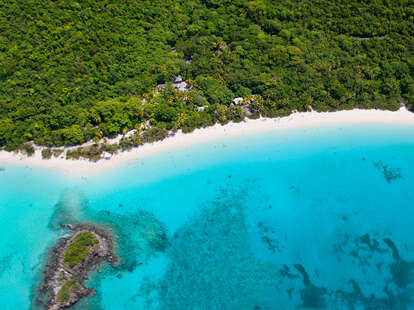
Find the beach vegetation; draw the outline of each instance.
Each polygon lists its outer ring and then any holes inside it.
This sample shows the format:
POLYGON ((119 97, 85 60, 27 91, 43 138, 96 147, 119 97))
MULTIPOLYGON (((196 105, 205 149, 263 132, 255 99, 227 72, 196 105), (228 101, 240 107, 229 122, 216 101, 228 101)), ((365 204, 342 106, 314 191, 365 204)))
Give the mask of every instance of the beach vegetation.
POLYGON ((35 153, 35 149, 32 143, 31 142, 27 142, 22 145, 21 144, 20 151, 30 157, 31 156, 35 153))
POLYGON ((91 232, 82 232, 77 234, 73 241, 67 246, 64 256, 64 261, 66 265, 72 268, 80 264, 89 254, 92 246, 98 243, 98 241, 95 237, 91 232))
POLYGON ((44 148, 43 150, 42 148, 41 154, 43 159, 49 159, 51 158, 53 154, 51 149, 49 148, 44 148))
POLYGON ((63 150, 61 149, 52 149, 52 153, 54 157, 58 158, 63 152, 63 150))

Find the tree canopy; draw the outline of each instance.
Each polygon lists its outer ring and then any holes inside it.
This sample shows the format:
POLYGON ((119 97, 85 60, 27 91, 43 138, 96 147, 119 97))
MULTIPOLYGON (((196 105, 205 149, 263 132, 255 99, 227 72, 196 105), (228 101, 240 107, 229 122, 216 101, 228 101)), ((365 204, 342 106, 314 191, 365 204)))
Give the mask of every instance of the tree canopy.
POLYGON ((114 136, 132 129, 141 129, 144 125, 171 130, 182 129, 187 132, 195 128, 243 118, 241 108, 232 104, 234 97, 259 98, 248 107, 253 116, 262 115, 271 117, 289 114, 294 110, 305 111, 311 108, 320 111, 357 108, 398 109, 402 103, 414 111, 414 6, 412 0, 305 0, 301 1, 283 0, 185 0, 83 0, 78 2, 70 0, 0 0, 0 146, 8 150, 16 150, 29 141, 46 146, 77 145, 92 139, 114 136), (173 89, 170 83, 178 74, 193 87, 185 95, 173 89), (158 84, 167 84, 159 94, 154 93, 158 84))

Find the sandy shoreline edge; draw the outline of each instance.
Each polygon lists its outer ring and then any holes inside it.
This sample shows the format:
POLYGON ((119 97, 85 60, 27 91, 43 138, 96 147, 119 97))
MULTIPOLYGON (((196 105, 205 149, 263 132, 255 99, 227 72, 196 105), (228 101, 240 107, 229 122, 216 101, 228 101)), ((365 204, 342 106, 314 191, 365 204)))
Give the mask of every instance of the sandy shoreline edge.
POLYGON ((4 151, 0 151, 0 165, 19 165, 31 167, 39 167, 53 169, 58 169, 66 175, 75 176, 87 176, 91 174, 121 165, 134 160, 162 152, 224 138, 271 131, 280 129, 314 127, 330 125, 353 124, 384 124, 407 125, 414 125, 414 114, 404 107, 397 111, 369 110, 352 109, 354 110, 331 112, 304 112, 294 113, 289 116, 280 118, 262 118, 254 120, 249 119, 240 123, 230 123, 223 126, 217 123, 215 126, 194 130, 192 133, 184 134, 180 131, 173 136, 168 137, 161 141, 149 144, 127 151, 116 154, 109 160, 101 160, 95 163, 85 160, 69 160, 57 158, 52 158, 48 160, 42 159, 41 151, 37 149, 33 156, 27 157, 21 154, 17 154, 4 151))

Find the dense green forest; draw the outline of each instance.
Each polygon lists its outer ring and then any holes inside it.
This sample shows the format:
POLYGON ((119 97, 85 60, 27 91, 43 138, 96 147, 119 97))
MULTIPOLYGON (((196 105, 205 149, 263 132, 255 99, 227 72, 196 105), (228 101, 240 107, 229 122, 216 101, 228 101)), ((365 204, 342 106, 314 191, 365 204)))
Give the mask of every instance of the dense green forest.
POLYGON ((218 122, 240 121, 246 117, 275 117, 312 109, 320 111, 359 108, 397 109, 403 104, 414 111, 414 2, 410 0, 254 0, 79 0, 0 0, 0 147, 9 150, 25 149, 30 153, 29 141, 45 146, 76 145, 91 140, 115 136, 135 128, 138 132, 123 148, 162 138, 171 130, 182 129, 186 132, 218 122), (184 93, 174 89, 170 82, 179 74, 192 87, 184 93), (236 106, 231 100, 238 96, 246 99, 236 106), (158 92, 157 84, 167 84, 158 92))

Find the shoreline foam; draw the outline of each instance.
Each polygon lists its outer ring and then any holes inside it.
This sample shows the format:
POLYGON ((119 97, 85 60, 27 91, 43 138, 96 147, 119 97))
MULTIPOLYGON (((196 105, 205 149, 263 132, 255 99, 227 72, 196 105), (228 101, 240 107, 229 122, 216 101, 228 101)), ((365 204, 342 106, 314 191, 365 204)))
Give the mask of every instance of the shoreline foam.
POLYGON ((111 168, 142 158, 156 154, 201 143, 233 137, 277 130, 334 125, 357 124, 377 124, 414 125, 414 114, 405 108, 396 111, 374 110, 376 109, 366 110, 357 109, 334 112, 302 112, 294 113, 289 116, 280 118, 262 118, 254 120, 248 120, 238 123, 231 123, 224 125, 217 124, 213 126, 194 130, 192 133, 184 134, 180 131, 164 140, 153 143, 146 144, 137 148, 115 154, 108 160, 103 159, 97 162, 92 162, 88 160, 69 160, 58 158, 42 159, 41 150, 37 149, 33 156, 29 157, 19 154, 4 151, 0 151, 0 165, 15 165, 56 169, 67 175, 84 176, 111 168))

